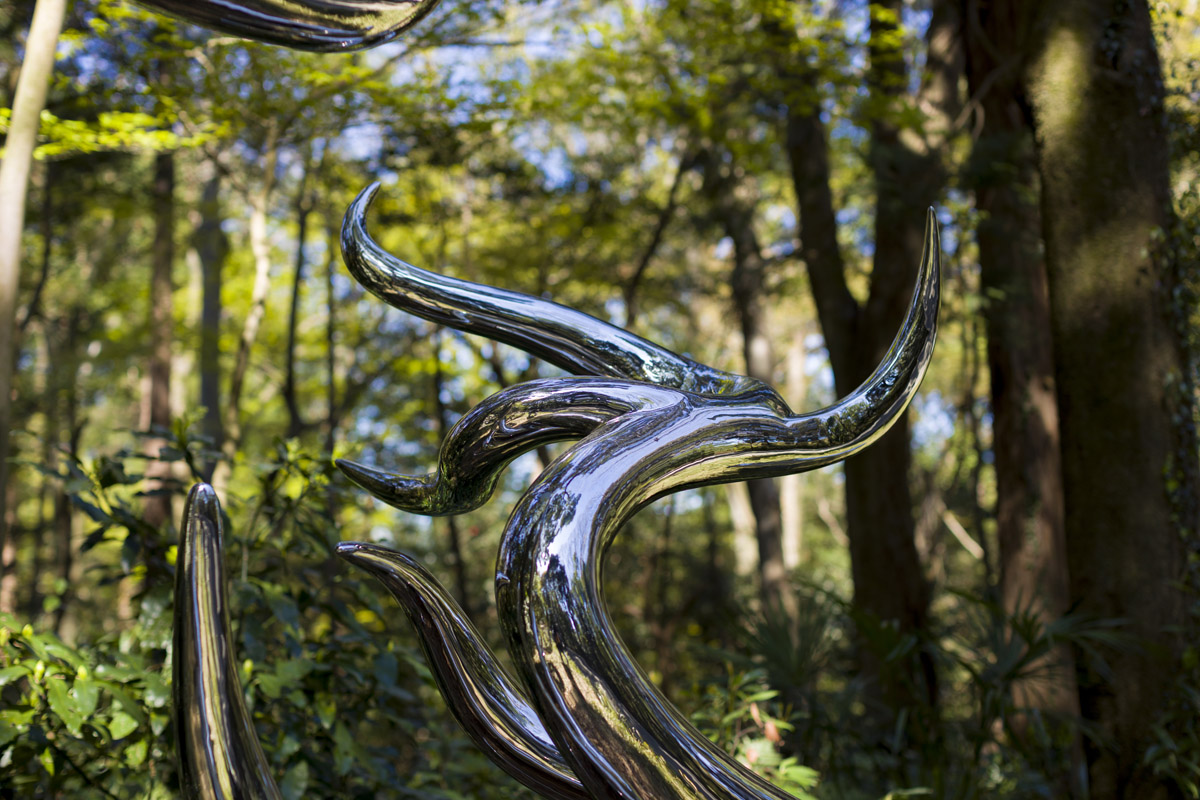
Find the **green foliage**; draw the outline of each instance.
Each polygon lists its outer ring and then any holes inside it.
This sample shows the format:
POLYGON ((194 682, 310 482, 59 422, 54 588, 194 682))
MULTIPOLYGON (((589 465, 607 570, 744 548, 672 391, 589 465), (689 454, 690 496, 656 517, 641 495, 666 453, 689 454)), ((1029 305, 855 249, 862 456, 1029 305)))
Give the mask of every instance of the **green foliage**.
POLYGON ((136 626, 115 637, 104 637, 79 648, 70 648, 51 632, 40 632, 6 614, 0 616, 0 782, 24 797, 128 797, 167 798, 175 796, 175 756, 170 723, 169 688, 158 640, 170 635, 169 616, 162 604, 147 604, 136 626))
MULTIPOLYGON (((345 503, 344 487, 330 485, 330 465, 289 442, 279 442, 273 461, 259 466, 259 492, 251 505, 234 506, 226 551, 235 634, 246 697, 270 763, 285 797, 319 796, 342 797, 492 798, 529 796, 479 753, 441 708, 435 684, 395 602, 374 581, 352 572, 332 554, 337 533, 328 516, 329 502, 345 503)), ((67 476, 71 500, 99 525, 90 538, 98 549, 108 541, 120 545, 122 565, 109 568, 143 578, 139 618, 118 634, 92 639, 72 649, 51 633, 5 615, 0 620, 0 784, 18 788, 23 796, 173 797, 178 794, 173 735, 170 724, 171 576, 129 566, 146 552, 126 546, 132 537, 154 533, 138 515, 129 493, 142 483, 126 453, 90 464, 75 461, 67 476)), ((182 423, 163 458, 194 463, 208 453, 182 423)))
MULTIPOLYGON (((34 157, 39 160, 110 151, 124 151, 157 152, 199 146, 211 137, 212 133, 200 132, 190 135, 181 135, 171 130, 172 122, 140 112, 101 112, 95 122, 79 120, 60 119, 48 111, 42 111, 39 137, 44 141, 34 150, 34 157)), ((0 133, 7 133, 12 109, 0 108, 0 133)))
POLYGON ((779 787, 803 800, 816 800, 816 796, 809 791, 817 786, 819 778, 817 771, 800 763, 796 756, 781 756, 779 749, 785 735, 793 730, 793 726, 782 716, 773 716, 772 711, 779 710, 776 701, 779 692, 768 688, 763 671, 739 671, 728 665, 725 685, 709 683, 698 700, 699 706, 691 715, 692 722, 714 742, 721 745, 740 762, 779 787))

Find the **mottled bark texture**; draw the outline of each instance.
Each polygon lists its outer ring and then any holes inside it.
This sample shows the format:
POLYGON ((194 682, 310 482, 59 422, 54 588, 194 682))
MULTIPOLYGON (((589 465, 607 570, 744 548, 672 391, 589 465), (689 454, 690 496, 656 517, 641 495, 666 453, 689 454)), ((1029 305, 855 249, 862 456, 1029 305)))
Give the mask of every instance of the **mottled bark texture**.
MULTIPOLYGON (((219 447, 224 438, 220 405, 220 327, 222 312, 221 294, 223 266, 229 250, 228 237, 221 228, 220 185, 219 173, 214 166, 213 173, 205 184, 202 195, 192 241, 200 263, 202 275, 202 304, 200 330, 200 403, 204 408, 203 433, 211 440, 213 447, 219 447)), ((211 480, 216 461, 208 458, 202 467, 205 480, 211 480)))
MULTIPOLYGON (((993 449, 997 486, 997 518, 1001 602, 1008 615, 1034 617, 1045 627, 1068 612, 1070 601, 1058 417, 1048 288, 1041 242, 1042 225, 1032 126, 1021 92, 1017 62, 1017 26, 1011 11, 968 1, 964 16, 968 83, 975 102, 975 141, 967 175, 980 217, 977 231, 993 417, 993 449)), ((1029 667, 1028 675, 1013 684, 1013 701, 1018 708, 1041 711, 1037 717, 1020 716, 1014 727, 1024 736, 1024 720, 1039 719, 1042 724, 1071 730, 1068 773, 1055 776, 1060 796, 1087 796, 1081 737, 1071 724, 1080 714, 1073 653, 1065 643, 1029 667)))
POLYGON ((1092 798, 1151 798, 1175 796, 1144 760, 1179 668, 1182 628, 1187 621, 1180 583, 1186 556, 1181 533, 1196 531, 1196 446, 1188 395, 1182 390, 1186 359, 1170 302, 1176 279, 1157 239, 1172 221, 1161 71, 1146 3, 1129 0, 1062 0, 1052 3, 1017 3, 1026 44, 1022 76, 1035 131, 1061 431, 1067 548, 1071 600, 1085 613, 1124 620, 1137 645, 1107 651, 1111 680, 1082 664, 1079 696, 1084 717, 1102 733, 1102 740, 1087 742, 1092 798))

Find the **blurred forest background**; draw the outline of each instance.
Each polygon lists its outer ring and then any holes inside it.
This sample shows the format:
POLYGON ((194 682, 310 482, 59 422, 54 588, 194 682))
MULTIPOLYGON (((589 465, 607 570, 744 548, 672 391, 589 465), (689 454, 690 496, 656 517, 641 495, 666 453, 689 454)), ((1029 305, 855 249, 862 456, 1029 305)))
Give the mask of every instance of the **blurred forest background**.
MULTIPOLYGON (((549 0, 511 3, 447 1, 400 41, 360 54, 306 55, 203 32, 115 0, 78 0, 67 7, 27 186, 0 186, 2 212, 25 211, 3 237, 0 357, 0 477, 0 797, 164 797, 178 793, 169 705, 173 563, 182 494, 201 477, 215 483, 230 518, 227 550, 236 645, 248 701, 285 797, 529 798, 474 749, 446 713, 401 612, 379 587, 332 556, 337 540, 376 540, 421 556, 494 641, 493 560, 508 509, 554 448, 518 460, 487 507, 457 518, 420 519, 380 505, 335 472, 331 455, 406 473, 429 471, 448 426, 499 387, 555 372, 514 350, 423 323, 365 295, 341 267, 337 232, 348 201, 374 178, 384 183, 369 226, 388 251, 427 269, 557 299, 701 360, 773 382, 798 411, 825 406, 866 377, 895 333, 916 277, 925 207, 936 206, 944 249, 940 340, 930 372, 905 422, 853 462, 797 477, 683 492, 642 511, 607 555, 608 603, 647 673, 709 735, 798 797, 1200 798, 1200 595, 1194 369, 1200 194, 1199 3, 1134 0, 549 0)), ((0 5, 0 121, 8 130, 22 69, 49 45, 27 43, 34 2, 0 5)))

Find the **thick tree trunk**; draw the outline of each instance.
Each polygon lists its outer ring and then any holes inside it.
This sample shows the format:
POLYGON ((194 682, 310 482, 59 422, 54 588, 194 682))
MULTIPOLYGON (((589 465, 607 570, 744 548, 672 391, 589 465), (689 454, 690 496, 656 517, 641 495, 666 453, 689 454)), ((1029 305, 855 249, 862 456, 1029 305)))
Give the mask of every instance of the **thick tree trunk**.
MULTIPOLYGON (((878 364, 904 316, 922 246, 922 208, 936 201, 943 181, 936 145, 956 101, 956 39, 947 32, 957 25, 948 3, 935 2, 928 37, 927 76, 915 101, 907 94, 908 82, 898 30, 900 2, 871 3, 870 86, 873 116, 870 155, 877 191, 875 256, 868 301, 861 306, 849 292, 837 238, 837 225, 831 190, 827 137, 817 100, 804 92, 804 66, 784 61, 780 69, 794 92, 788 99, 787 146, 797 200, 801 246, 839 394, 851 392, 878 364), (914 102, 927 118, 922 131, 901 129, 896 122, 901 103, 914 102)), ((914 542, 913 508, 907 478, 910 459, 907 419, 901 419, 883 439, 845 464, 847 520, 856 608, 868 626, 893 625, 900 636, 917 635, 926 628, 930 595, 914 542)), ((878 697, 892 714, 901 707, 934 709, 938 681, 932 660, 920 649, 905 663, 884 665, 867 646, 863 666, 880 691, 878 697)), ((889 728, 889 713, 875 719, 889 728)))
MULTIPOLYGON (((1001 601, 1008 615, 1033 615, 1045 625, 1066 614, 1070 606, 1059 433, 1048 288, 1041 242, 1041 219, 1031 123, 1022 106, 1017 70, 1012 68, 1016 42, 1013 19, 988 8, 969 9, 965 29, 968 54, 968 81, 983 121, 975 144, 969 176, 980 215, 978 239, 993 414, 993 450, 998 494, 997 517, 1001 601)), ((1018 708, 1050 712, 1041 717, 1049 721, 1054 715, 1077 718, 1080 710, 1073 655, 1067 645, 1062 645, 1032 666, 1028 677, 1014 684, 1013 699, 1018 708)), ((1086 797, 1086 777, 1082 757, 1082 741, 1077 731, 1072 737, 1070 774, 1059 776, 1059 795, 1086 797)))
MULTIPOLYGON (((15 369, 15 313, 19 283, 21 244, 24 225, 26 192, 41 112, 44 107, 56 52, 56 44, 65 16, 66 0, 38 0, 25 45, 25 58, 20 71, 6 140, 4 157, 0 164, 0 573, 10 567, 7 554, 13 551, 8 534, 12 509, 8 509, 11 418, 15 369)), ((13 612, 14 608, 0 606, 0 611, 13 612)))
POLYGON ((1025 81, 1036 134, 1062 442, 1065 518, 1071 599, 1086 613, 1127 620, 1140 646, 1106 653, 1112 680, 1083 672, 1080 698, 1084 717, 1098 726, 1109 745, 1088 752, 1093 798, 1171 797, 1173 793, 1143 760, 1179 668, 1183 639, 1178 632, 1187 622, 1184 593, 1179 586, 1186 558, 1182 535, 1197 532, 1196 445, 1183 341, 1177 336, 1171 298, 1178 279, 1155 238, 1172 223, 1162 81, 1148 7, 1141 1, 1062 0, 1054 3, 1021 4, 1032 20, 1025 81))

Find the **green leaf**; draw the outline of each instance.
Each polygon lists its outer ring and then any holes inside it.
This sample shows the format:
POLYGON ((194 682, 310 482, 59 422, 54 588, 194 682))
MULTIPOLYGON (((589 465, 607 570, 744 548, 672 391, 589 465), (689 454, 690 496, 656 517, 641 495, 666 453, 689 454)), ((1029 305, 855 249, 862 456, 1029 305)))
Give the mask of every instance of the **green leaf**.
POLYGON ((108 726, 114 739, 122 739, 138 729, 139 725, 137 721, 130 715, 122 711, 118 711, 113 714, 108 726))
POLYGON ((39 756, 39 761, 48 774, 52 776, 55 774, 55 767, 53 751, 49 748, 45 748, 39 756))
POLYGON ((86 678, 75 678, 71 693, 81 714, 89 717, 95 710, 98 702, 100 687, 96 682, 86 678))
POLYGON ((141 739, 127 746, 124 752, 124 758, 126 763, 131 767, 138 767, 145 761, 148 751, 148 743, 146 739, 141 739))
POLYGON ((139 724, 144 724, 147 720, 144 710, 139 705, 133 697, 122 687, 106 681, 103 685, 111 694, 124 711, 135 718, 139 724))
POLYGON ((147 705, 153 708, 160 708, 166 705, 170 698, 170 694, 166 684, 160 675, 153 673, 149 673, 145 678, 145 684, 146 688, 145 695, 147 705))
POLYGON ((18 734, 18 727, 0 719, 0 748, 4 747, 14 739, 18 734))
POLYGON ((17 665, 0 669, 0 688, 13 681, 17 680, 30 674, 30 670, 26 667, 22 665, 17 665))
POLYGON ((342 775, 346 774, 354 763, 355 744, 348 729, 341 721, 335 726, 334 735, 335 752, 334 750, 335 767, 337 774, 342 775))
POLYGON ((308 786, 309 776, 309 770, 307 762, 301 761, 288 769, 279 787, 284 800, 298 800, 305 795, 308 786))
POLYGON ((51 709, 62 721, 73 736, 80 736, 84 716, 74 698, 69 694, 65 681, 51 678, 47 682, 47 695, 51 709))
POLYGON ((336 715, 336 704, 333 696, 321 696, 316 703, 316 707, 319 720, 324 728, 328 729, 332 726, 336 715))

